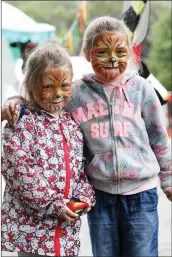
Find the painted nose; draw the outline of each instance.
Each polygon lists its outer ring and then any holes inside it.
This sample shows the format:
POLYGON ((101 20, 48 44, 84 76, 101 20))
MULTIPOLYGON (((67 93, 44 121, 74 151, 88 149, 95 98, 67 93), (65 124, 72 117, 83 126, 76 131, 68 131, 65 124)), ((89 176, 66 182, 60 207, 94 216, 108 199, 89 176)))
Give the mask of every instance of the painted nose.
POLYGON ((110 60, 110 62, 115 63, 116 61, 115 57, 111 57, 110 60))
POLYGON ((59 93, 58 95, 57 93, 56 98, 61 98, 62 97, 59 93))

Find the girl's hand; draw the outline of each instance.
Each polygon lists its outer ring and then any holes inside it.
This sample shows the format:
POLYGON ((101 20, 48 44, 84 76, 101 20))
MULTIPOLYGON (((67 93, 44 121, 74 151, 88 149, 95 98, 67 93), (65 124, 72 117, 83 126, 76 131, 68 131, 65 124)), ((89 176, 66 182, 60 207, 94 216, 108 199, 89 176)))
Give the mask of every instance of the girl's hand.
POLYGON ((1 110, 1 121, 6 120, 8 121, 11 126, 15 126, 16 123, 19 117, 19 102, 17 101, 9 101, 11 102, 7 102, 1 110))
POLYGON ((172 188, 167 188, 169 189, 166 189, 165 193, 167 198, 171 201, 172 201, 172 188))
POLYGON ((86 208, 85 212, 84 210, 84 214, 85 214, 91 210, 91 202, 89 198, 84 196, 80 196, 79 200, 80 198, 80 201, 85 202, 87 202, 89 206, 90 207, 86 208))
MULTIPOLYGON (((59 217, 62 221, 74 221, 78 216, 79 218, 79 215, 74 213, 75 212, 71 211, 65 204, 64 210, 63 208, 63 211, 59 217)), ((70 200, 66 199, 66 204, 70 202, 70 200)))

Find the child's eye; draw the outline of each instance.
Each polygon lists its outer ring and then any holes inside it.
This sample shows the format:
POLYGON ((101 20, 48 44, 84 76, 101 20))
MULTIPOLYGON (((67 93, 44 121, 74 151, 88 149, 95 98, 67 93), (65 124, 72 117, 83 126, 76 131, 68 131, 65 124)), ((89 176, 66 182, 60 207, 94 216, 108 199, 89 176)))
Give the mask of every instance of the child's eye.
POLYGON ((69 86, 66 84, 62 84, 61 87, 63 88, 67 88, 69 86))
POLYGON ((98 54, 105 54, 107 52, 105 51, 102 51, 98 52, 98 54))
POLYGON ((118 51, 117 54, 119 57, 123 57, 126 56, 126 52, 120 51, 118 51))
POLYGON ((52 87, 50 85, 46 85, 42 88, 49 89, 52 87))
POLYGON ((117 53, 118 57, 123 57, 127 55, 124 53, 117 53))

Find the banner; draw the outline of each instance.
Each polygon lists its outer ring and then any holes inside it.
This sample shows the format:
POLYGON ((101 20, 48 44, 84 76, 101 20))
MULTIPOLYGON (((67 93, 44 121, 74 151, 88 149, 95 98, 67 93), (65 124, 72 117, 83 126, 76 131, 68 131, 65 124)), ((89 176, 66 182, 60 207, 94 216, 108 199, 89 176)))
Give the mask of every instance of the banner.
POLYGON ((71 53, 77 48, 82 36, 82 34, 84 30, 84 25, 87 20, 87 1, 80 1, 80 6, 77 12, 76 18, 74 20, 69 30, 63 38, 61 38, 57 37, 57 44, 67 48, 71 53))
POLYGON ((148 31, 150 16, 150 1, 145 0, 143 1, 124 1, 122 19, 127 31, 129 34, 130 39, 132 40, 133 44, 137 45, 141 44, 146 37, 148 31))

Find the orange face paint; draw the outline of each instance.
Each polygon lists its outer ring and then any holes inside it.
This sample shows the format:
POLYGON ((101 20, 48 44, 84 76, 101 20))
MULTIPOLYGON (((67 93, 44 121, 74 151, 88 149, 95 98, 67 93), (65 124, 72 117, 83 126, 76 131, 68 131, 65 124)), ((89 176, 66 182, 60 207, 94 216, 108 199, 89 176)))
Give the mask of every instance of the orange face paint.
POLYGON ((42 81, 41 88, 36 88, 34 92, 34 97, 37 104, 43 109, 51 113, 54 113, 58 111, 64 107, 70 100, 72 93, 72 71, 67 67, 49 67, 44 70, 44 71, 42 75, 42 81))
POLYGON ((129 48, 126 36, 124 34, 120 33, 115 33, 106 32, 98 34, 94 39, 90 51, 90 59, 93 69, 95 72, 96 77, 106 82, 109 82, 117 80, 120 75, 126 70, 128 61, 129 59, 129 48))

